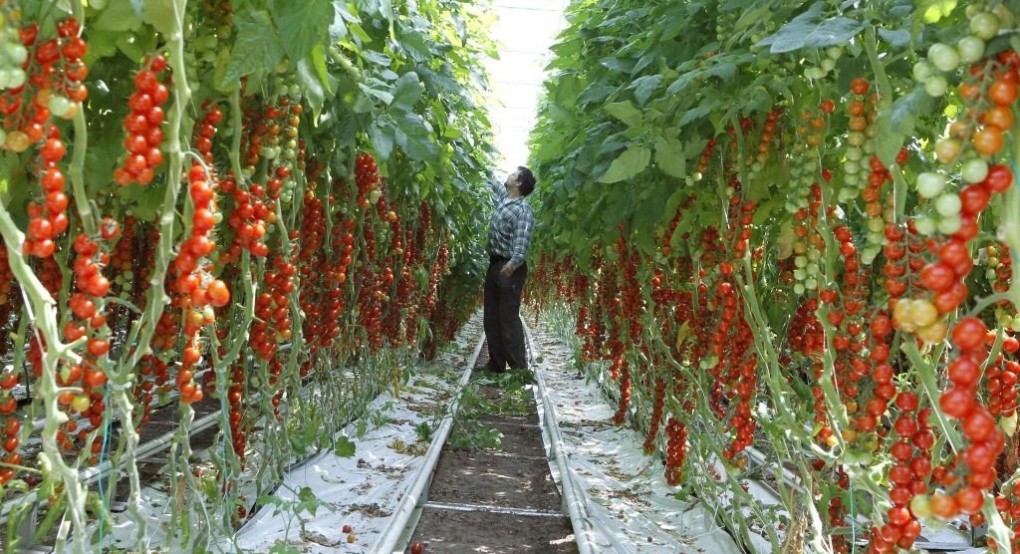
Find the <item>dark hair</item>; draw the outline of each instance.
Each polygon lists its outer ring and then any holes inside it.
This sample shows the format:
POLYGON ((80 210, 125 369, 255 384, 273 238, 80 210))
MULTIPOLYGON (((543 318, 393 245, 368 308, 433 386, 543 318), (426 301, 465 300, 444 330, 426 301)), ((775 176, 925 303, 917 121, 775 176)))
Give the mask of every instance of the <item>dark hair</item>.
POLYGON ((523 166, 518 166, 518 174, 519 188, 522 196, 528 196, 534 189, 536 182, 535 177, 531 170, 523 166))

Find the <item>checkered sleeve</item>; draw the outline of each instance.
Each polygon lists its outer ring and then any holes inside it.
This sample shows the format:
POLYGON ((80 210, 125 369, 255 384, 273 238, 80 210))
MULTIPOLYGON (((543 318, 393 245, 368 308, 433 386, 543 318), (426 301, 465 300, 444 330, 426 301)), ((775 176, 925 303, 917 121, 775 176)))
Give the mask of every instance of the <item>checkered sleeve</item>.
POLYGON ((520 203, 521 209, 516 221, 515 230, 512 242, 512 257, 508 263, 511 268, 515 269, 519 267, 524 263, 524 259, 531 242, 534 225, 534 218, 533 213, 529 205, 525 203, 520 203))
POLYGON ((491 179, 490 182, 490 192, 492 193, 494 210, 507 198, 508 193, 504 185, 495 179, 491 179))

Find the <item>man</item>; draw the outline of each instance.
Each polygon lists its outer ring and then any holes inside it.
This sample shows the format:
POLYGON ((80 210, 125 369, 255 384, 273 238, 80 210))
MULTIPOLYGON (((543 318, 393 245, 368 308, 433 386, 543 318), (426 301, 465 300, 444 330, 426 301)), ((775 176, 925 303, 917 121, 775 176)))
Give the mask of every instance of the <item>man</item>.
POLYGON ((490 260, 484 286, 484 310, 483 322, 490 359, 487 369, 494 372, 504 372, 507 366, 514 370, 527 370, 527 361, 523 328, 519 313, 523 288, 527 273, 525 257, 531 241, 534 224, 533 212, 525 198, 534 190, 535 177, 529 169, 522 166, 509 175, 503 187, 499 187, 488 233, 488 249, 490 260))

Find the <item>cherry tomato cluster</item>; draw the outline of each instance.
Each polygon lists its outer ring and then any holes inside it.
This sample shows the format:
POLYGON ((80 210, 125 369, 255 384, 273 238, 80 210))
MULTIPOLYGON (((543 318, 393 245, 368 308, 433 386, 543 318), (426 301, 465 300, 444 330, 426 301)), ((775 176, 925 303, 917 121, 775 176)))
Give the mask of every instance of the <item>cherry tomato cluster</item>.
POLYGON ((169 98, 169 90, 160 80, 160 75, 168 65, 163 55, 155 55, 148 60, 145 68, 138 72, 134 77, 135 92, 128 98, 128 105, 131 111, 124 119, 123 127, 128 134, 124 143, 126 157, 114 172, 114 179, 119 185, 124 186, 135 183, 143 185, 151 184, 156 175, 155 169, 162 163, 163 155, 161 148, 164 138, 162 127, 165 117, 163 106, 169 98))
MULTIPOLYGON (((78 394, 66 389, 58 396, 58 403, 88 419, 93 429, 100 429, 105 408, 102 394, 96 390, 106 384, 107 377, 103 367, 111 347, 111 335, 107 320, 105 296, 110 292, 111 283, 101 272, 110 262, 109 245, 120 236, 119 224, 110 218, 103 218, 98 242, 82 232, 76 236, 73 246, 76 257, 73 265, 75 277, 75 291, 68 300, 68 305, 74 317, 63 329, 64 339, 70 342, 87 337, 86 348, 80 364, 65 365, 56 377, 57 385, 64 387, 80 387, 82 392, 78 394)), ((77 424, 73 419, 63 425, 65 433, 64 448, 70 450, 72 441, 70 437, 77 428, 77 424)), ((80 442, 86 439, 88 430, 82 427, 77 437, 80 442)), ((101 441, 93 441, 93 453, 98 454, 101 441)))
POLYGON ((1005 447, 1005 437, 998 428, 996 419, 988 409, 980 404, 977 388, 986 356, 986 338, 988 331, 983 321, 975 317, 964 317, 953 327, 950 338, 956 355, 948 366, 948 378, 953 385, 943 393, 939 400, 942 411, 948 416, 960 420, 964 436, 970 441, 962 458, 969 470, 965 484, 957 488, 952 498, 956 509, 946 509, 944 514, 935 514, 943 517, 961 512, 970 515, 980 511, 987 491, 995 484, 996 471, 994 465, 996 460, 1005 447))
POLYGON ((840 202, 849 202, 859 196, 867 183, 864 174, 870 170, 870 162, 865 153, 872 148, 865 143, 871 143, 876 135, 875 122, 877 118, 876 104, 877 96, 869 93, 870 83, 862 77, 851 80, 849 101, 847 107, 849 118, 849 131, 846 138, 847 148, 843 165, 845 186, 840 191, 838 198, 840 202))
POLYGON ((45 138, 45 129, 52 116, 70 120, 80 109, 81 103, 87 98, 88 92, 83 82, 88 71, 82 59, 87 51, 87 44, 80 35, 81 27, 75 18, 67 18, 56 23, 57 36, 39 42, 40 26, 32 23, 18 30, 21 45, 13 44, 7 49, 12 61, 21 65, 15 70, 6 84, 8 89, 0 96, 0 114, 5 115, 4 126, 7 132, 2 142, 4 148, 16 152, 22 152, 45 138), (30 104, 26 109, 22 98, 31 98, 30 104))
POLYGON ((33 201, 28 207, 29 223, 23 249, 24 253, 40 258, 50 258, 56 250, 56 244, 54 240, 66 230, 69 224, 66 212, 70 200, 65 192, 65 178, 58 165, 66 153, 66 148, 59 131, 55 126, 51 126, 46 139, 40 150, 40 161, 39 178, 45 198, 41 203, 33 201))
POLYGON ((6 465, 0 468, 0 486, 6 485, 15 475, 15 471, 11 466, 17 466, 21 465, 21 456, 19 452, 20 441, 19 436, 21 429, 20 419, 12 415, 6 417, 0 436, 3 438, 3 456, 0 460, 6 465))
POLYGON ((255 310, 256 320, 253 324, 250 341, 255 352, 262 360, 274 360, 279 342, 291 339, 292 334, 291 308, 288 296, 296 289, 295 278, 297 274, 297 267, 282 256, 273 256, 264 276, 265 289, 257 295, 255 310))
POLYGON ((244 467, 247 450, 247 431, 250 424, 246 417, 245 386, 247 381, 243 364, 237 364, 230 369, 230 383, 227 394, 229 409, 228 419, 234 453, 238 456, 241 466, 244 467))
POLYGON ((202 157, 206 165, 212 165, 214 162, 213 151, 213 140, 217 133, 217 127, 222 120, 222 112, 217 104, 207 101, 203 105, 203 118, 195 124, 196 128, 195 132, 194 145, 197 151, 202 157))
POLYGON ((682 482, 683 476, 683 467, 686 454, 688 432, 685 424, 677 419, 670 417, 667 423, 666 429, 668 440, 667 455, 665 467, 665 478, 667 483, 671 486, 677 486, 682 482))
POLYGON ((339 315, 330 319, 326 317, 324 310, 328 309, 325 298, 319 297, 327 292, 321 289, 321 284, 326 283, 330 277, 330 271, 324 256, 320 251, 325 239, 324 234, 326 230, 325 213, 321 199, 317 197, 314 191, 309 190, 305 195, 303 206, 298 257, 301 281, 304 285, 301 290, 300 301, 304 313, 303 326, 303 336, 306 342, 314 346, 321 340, 327 326, 338 319, 339 315), (314 283, 320 286, 307 286, 314 283))
POLYGON ((716 139, 712 138, 707 142, 705 147, 699 157, 696 167, 696 171, 701 174, 705 174, 708 170, 717 144, 716 139))
POLYGON ((931 412, 930 407, 918 411, 919 401, 915 393, 905 390, 898 393, 894 402, 900 413, 892 426, 899 440, 894 443, 890 451, 896 463, 889 469, 888 478, 893 487, 889 494, 893 506, 886 511, 886 523, 872 542, 872 550, 876 552, 893 552, 895 547, 910 549, 922 530, 919 516, 926 515, 919 506, 927 501, 928 479, 932 472, 931 450, 935 441, 928 422, 931 412), (920 503, 914 501, 918 496, 920 503))
MULTIPOLYGON (((1011 544, 1011 549, 1014 551, 1020 550, 1020 482, 1015 482, 1002 487, 999 494, 995 500, 995 506, 1000 515, 1013 533, 1011 544)), ((994 552, 997 551, 995 542, 990 540, 988 545, 990 550, 994 552)))
POLYGON ((173 264, 176 275, 173 288, 178 295, 174 303, 185 312, 183 329, 185 343, 176 382, 181 394, 181 401, 188 404, 201 401, 204 396, 201 385, 195 382, 196 367, 203 357, 197 336, 202 327, 213 323, 215 316, 212 307, 224 307, 230 300, 230 291, 224 281, 212 277, 202 261, 214 253, 217 245, 212 236, 216 223, 216 180, 204 167, 195 163, 189 172, 189 196, 193 205, 191 235, 182 242, 173 264))
POLYGON ((265 187, 253 183, 247 192, 238 186, 233 176, 229 176, 220 182, 221 193, 232 195, 234 205, 226 221, 234 231, 233 242, 229 249, 220 255, 220 263, 226 265, 238 261, 244 248, 256 257, 265 257, 270 251, 264 240, 269 229, 268 225, 275 222, 277 216, 274 210, 275 202, 265 202, 265 187))

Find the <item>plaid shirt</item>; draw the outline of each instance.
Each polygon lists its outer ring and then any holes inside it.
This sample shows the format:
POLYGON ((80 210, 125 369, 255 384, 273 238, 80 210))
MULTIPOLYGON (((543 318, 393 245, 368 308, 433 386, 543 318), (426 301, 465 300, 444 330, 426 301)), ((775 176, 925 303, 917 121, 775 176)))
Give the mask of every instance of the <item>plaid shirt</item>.
POLYGON ((534 216, 530 206, 523 197, 510 199, 504 187, 498 185, 493 187, 497 192, 494 210, 490 220, 490 225, 488 235, 488 250, 491 255, 505 257, 511 259, 508 263, 511 268, 515 269, 522 265, 531 241, 534 224, 534 216))

